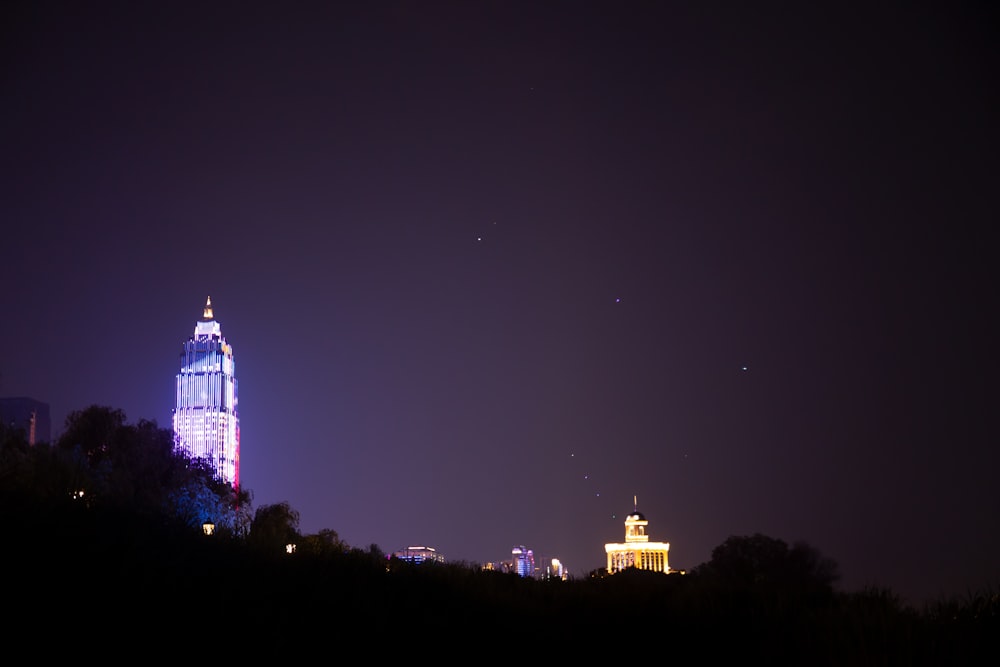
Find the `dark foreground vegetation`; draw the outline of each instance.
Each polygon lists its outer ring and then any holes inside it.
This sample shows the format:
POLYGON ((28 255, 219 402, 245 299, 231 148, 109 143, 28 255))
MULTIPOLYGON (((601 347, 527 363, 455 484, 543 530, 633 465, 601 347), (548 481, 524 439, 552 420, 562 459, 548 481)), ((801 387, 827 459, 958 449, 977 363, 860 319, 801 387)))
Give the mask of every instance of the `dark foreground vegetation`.
POLYGON ((526 579, 461 563, 415 565, 388 558, 375 544, 363 549, 344 544, 332 529, 308 536, 298 533, 298 514, 285 503, 254 508, 249 491, 235 491, 213 477, 208 466, 175 451, 170 432, 147 421, 129 425, 120 411, 93 406, 70 416, 59 442, 28 446, 22 433, 0 428, 0 527, 4 560, 5 643, 9 654, 45 661, 71 659, 141 662, 171 660, 260 662, 319 660, 325 662, 405 660, 422 662, 575 661, 579 664, 656 660, 708 664, 736 661, 771 665, 966 665, 995 663, 1000 655, 1000 596, 993 590, 913 609, 888 590, 836 591, 836 565, 808 546, 759 535, 732 537, 714 550, 711 560, 683 576, 634 571, 562 581, 526 579), (204 535, 202 523, 213 522, 215 534, 204 535))

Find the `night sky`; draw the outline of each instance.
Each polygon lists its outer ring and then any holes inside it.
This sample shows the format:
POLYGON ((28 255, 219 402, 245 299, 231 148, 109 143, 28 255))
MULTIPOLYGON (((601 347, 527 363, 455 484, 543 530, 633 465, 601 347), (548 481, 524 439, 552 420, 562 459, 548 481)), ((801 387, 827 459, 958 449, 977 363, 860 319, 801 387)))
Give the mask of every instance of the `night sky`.
POLYGON ((303 533, 331 529, 353 547, 431 545, 452 561, 501 561, 521 544, 583 576, 605 564, 604 543, 620 541, 635 496, 653 540, 671 542, 670 566, 692 569, 729 536, 761 533, 793 543, 802 539, 839 563, 845 591, 883 585, 914 601, 1000 585, 997 268, 998 22, 987 4, 662 2, 43 2, 8 2, 1 11, 0 396, 29 396, 49 403, 56 436, 69 412, 97 404, 169 427, 180 352, 210 296, 224 335, 234 347, 240 399, 242 480, 257 506, 285 501, 300 513, 303 533))

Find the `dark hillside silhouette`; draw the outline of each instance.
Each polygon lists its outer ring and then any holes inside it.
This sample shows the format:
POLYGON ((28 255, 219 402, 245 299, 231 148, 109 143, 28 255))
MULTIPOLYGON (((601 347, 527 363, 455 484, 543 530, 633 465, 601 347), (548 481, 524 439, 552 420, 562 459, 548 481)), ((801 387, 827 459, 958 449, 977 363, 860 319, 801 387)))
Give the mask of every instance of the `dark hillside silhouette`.
POLYGON ((296 511, 285 503, 253 508, 248 491, 235 492, 211 478, 209 469, 172 451, 170 434, 149 421, 130 426, 120 411, 95 407, 73 414, 59 443, 28 445, 21 432, 0 430, 0 515, 9 611, 8 651, 25 642, 42 658, 238 660, 303 660, 319 651, 345 656, 356 643, 372 658, 466 659, 479 662, 486 656, 571 659, 641 650, 655 656, 697 656, 698 661, 749 660, 792 665, 949 665, 996 657, 1000 607, 993 591, 915 611, 887 590, 836 592, 837 565, 806 544, 792 544, 765 535, 733 536, 713 551, 711 560, 685 575, 629 570, 610 576, 544 581, 481 569, 465 563, 415 565, 387 557, 376 544, 361 549, 344 544, 333 529, 301 536, 296 511), (201 531, 202 503, 224 529, 209 536, 201 531))

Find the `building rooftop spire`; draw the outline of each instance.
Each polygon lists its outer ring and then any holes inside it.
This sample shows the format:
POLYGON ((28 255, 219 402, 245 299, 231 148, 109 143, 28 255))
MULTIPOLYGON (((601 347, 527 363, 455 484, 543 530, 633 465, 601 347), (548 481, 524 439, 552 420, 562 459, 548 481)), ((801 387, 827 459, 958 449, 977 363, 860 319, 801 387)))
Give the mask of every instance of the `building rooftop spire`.
POLYGON ((207 299, 203 314, 204 319, 209 320, 214 319, 213 311, 212 309, 210 296, 208 296, 207 299))

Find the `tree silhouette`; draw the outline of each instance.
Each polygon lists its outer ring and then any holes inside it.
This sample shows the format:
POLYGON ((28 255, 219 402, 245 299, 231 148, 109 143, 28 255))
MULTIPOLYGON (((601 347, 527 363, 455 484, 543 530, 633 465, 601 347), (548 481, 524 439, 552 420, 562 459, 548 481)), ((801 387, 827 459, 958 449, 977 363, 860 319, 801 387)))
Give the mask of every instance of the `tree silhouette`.
POLYGON ((313 556, 324 556, 341 555, 349 550, 349 546, 341 540, 337 532, 331 529, 323 529, 317 533, 304 536, 298 542, 299 546, 298 553, 313 556))
POLYGON ((713 549, 710 561, 702 571, 724 580, 728 583, 744 586, 774 582, 781 577, 781 571, 788 561, 788 544, 781 540, 758 533, 748 536, 730 536, 725 542, 713 549))
POLYGON ((249 541, 251 545, 268 553, 284 553, 288 544, 297 544, 300 538, 299 527, 300 514, 285 501, 274 504, 264 505, 257 508, 250 526, 249 541))
POLYGON ((710 561, 696 568, 693 574, 722 585, 731 590, 749 590, 787 595, 805 595, 822 598, 833 594, 833 586, 839 579, 839 569, 835 561, 822 555, 817 549, 803 541, 798 541, 790 548, 785 541, 758 533, 747 536, 732 536, 713 550, 710 561))
POLYGON ((217 475, 208 461, 191 457, 187 452, 175 446, 172 430, 158 427, 155 421, 141 420, 135 424, 128 423, 123 410, 95 405, 73 412, 67 417, 64 433, 57 442, 58 455, 49 469, 49 480, 66 496, 85 499, 88 504, 125 509, 136 514, 155 515, 195 527, 212 520, 221 530, 234 534, 244 534, 249 524, 250 494, 231 487, 217 475))

